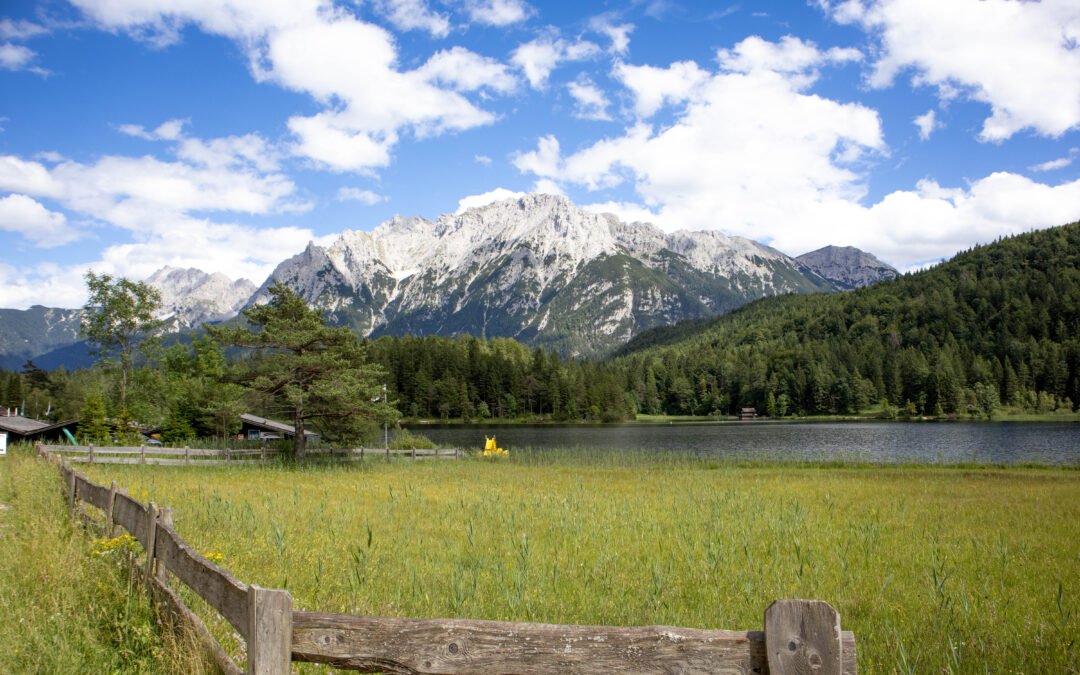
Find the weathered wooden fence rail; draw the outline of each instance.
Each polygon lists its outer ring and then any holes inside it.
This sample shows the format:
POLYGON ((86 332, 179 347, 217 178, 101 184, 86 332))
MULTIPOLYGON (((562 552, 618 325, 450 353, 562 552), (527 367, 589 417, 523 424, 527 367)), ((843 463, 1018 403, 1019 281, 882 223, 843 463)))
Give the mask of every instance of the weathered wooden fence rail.
POLYGON ((777 600, 764 613, 764 631, 708 630, 660 626, 638 627, 580 626, 451 619, 378 618, 293 610, 289 591, 248 586, 196 552, 173 530, 171 509, 140 503, 114 484, 106 488, 77 473, 46 445, 37 445, 39 454, 59 465, 74 514, 82 501, 104 511, 107 531, 119 525, 141 543, 146 555, 144 578, 153 597, 196 632, 224 673, 288 674, 292 660, 328 664, 335 668, 372 672, 421 674, 657 673, 710 673, 848 675, 857 674, 855 636, 849 631, 841 631, 838 612, 825 602, 810 600, 777 600), (247 643, 247 670, 242 671, 170 586, 170 574, 186 585, 222 616, 247 643))
MULTIPOLYGON (((202 465, 226 463, 253 464, 275 460, 283 456, 282 451, 275 449, 227 449, 169 448, 158 446, 92 446, 46 445, 46 450, 51 454, 60 456, 67 462, 78 463, 129 464, 176 465, 202 465)), ((465 452, 459 448, 416 449, 350 448, 346 449, 309 449, 307 455, 309 459, 346 462, 375 458, 406 458, 415 460, 448 459, 460 459, 465 452)))

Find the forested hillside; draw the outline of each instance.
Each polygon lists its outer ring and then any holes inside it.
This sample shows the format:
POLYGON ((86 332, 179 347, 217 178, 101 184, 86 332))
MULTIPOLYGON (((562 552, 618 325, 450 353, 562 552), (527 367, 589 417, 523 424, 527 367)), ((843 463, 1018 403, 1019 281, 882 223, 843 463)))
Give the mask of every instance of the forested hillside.
POLYGON ((845 294, 764 299, 723 318, 642 336, 612 364, 627 373, 639 411, 681 414, 729 413, 744 405, 774 414, 850 413, 882 401, 909 413, 945 415, 992 411, 998 402, 1044 412, 1080 402, 1080 222, 1061 227, 1018 236, 965 252, 932 269, 845 294))

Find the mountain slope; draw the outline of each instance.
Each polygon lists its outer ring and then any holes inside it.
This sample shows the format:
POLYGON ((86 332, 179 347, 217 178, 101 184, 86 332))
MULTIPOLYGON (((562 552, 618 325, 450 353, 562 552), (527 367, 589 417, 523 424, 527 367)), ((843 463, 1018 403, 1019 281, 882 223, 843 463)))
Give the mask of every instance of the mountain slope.
POLYGON ((897 270, 868 253, 854 247, 827 246, 799 256, 796 259, 818 274, 834 283, 839 288, 845 290, 867 286, 882 281, 896 278, 899 274, 897 270))
POLYGON ((29 360, 78 341, 82 311, 34 306, 26 310, 0 309, 0 368, 12 370, 21 368, 29 360))
POLYGON ((256 291, 255 285, 247 279, 233 280, 220 273, 210 274, 194 268, 182 269, 165 266, 146 279, 146 283, 158 289, 161 294, 161 304, 158 317, 174 323, 176 328, 190 328, 209 321, 218 321, 234 317, 256 291))
POLYGON ((613 215, 584 212, 564 198, 547 195, 529 195, 429 221, 419 218, 396 218, 369 232, 346 232, 328 248, 312 245, 278 267, 252 300, 264 303, 270 282, 284 282, 340 325, 348 325, 364 335, 405 334, 504 336, 555 349, 566 355, 591 356, 605 353, 643 330, 684 319, 714 316, 766 295, 834 290, 834 286, 802 264, 767 246, 713 232, 666 234, 649 224, 620 222, 613 215))
POLYGON ((890 405, 922 414, 962 414, 993 409, 995 401, 1037 410, 1076 406, 1080 398, 1080 222, 1019 236, 967 251, 931 269, 843 294, 765 299, 747 306, 727 316, 641 336, 626 348, 620 362, 635 382, 641 411, 674 413, 731 412, 742 406, 807 413, 849 413, 885 399, 890 405))

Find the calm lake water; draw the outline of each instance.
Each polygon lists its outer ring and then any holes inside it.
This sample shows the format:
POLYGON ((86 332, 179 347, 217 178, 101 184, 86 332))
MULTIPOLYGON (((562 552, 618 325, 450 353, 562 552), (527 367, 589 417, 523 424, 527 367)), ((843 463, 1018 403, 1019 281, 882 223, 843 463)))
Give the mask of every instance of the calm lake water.
POLYGON ((778 423, 746 422, 556 426, 552 425, 418 425, 410 428, 438 443, 468 448, 482 448, 485 434, 496 434, 500 446, 508 448, 577 448, 615 451, 628 450, 688 452, 705 456, 823 461, 840 459, 882 463, 951 463, 968 462, 1013 464, 1080 465, 1080 424, 1058 423, 924 423, 836 422, 778 423))

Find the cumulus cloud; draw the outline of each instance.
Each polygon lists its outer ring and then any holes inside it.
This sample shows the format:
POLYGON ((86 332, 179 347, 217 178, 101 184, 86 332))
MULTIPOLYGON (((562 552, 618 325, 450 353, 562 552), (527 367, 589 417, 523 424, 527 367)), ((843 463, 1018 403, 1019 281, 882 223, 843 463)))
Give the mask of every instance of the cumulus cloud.
POLYGON ((465 9, 471 21, 489 26, 502 27, 522 22, 531 17, 534 13, 533 7, 521 0, 465 0, 465 9))
POLYGON ((490 166, 493 162, 492 158, 489 156, 481 154, 475 154, 474 157, 474 161, 479 164, 483 166, 490 166))
POLYGON ((918 128, 919 134, 921 140, 928 140, 933 131, 939 128, 939 124, 936 118, 936 111, 932 109, 925 113, 914 118, 913 123, 918 128))
POLYGON ((837 22, 861 25, 879 42, 869 81, 873 87, 889 87, 902 72, 911 72, 913 84, 936 86, 943 101, 958 95, 988 104, 992 113, 984 121, 979 137, 985 141, 1000 142, 1027 128, 1053 138, 1080 126, 1080 6, 1073 0, 1045 0, 1041 2, 1017 2, 1006 0, 953 0, 945 3, 932 0, 846 0, 842 2, 818 1, 837 22))
POLYGON ((459 215, 472 208, 476 208, 507 199, 524 197, 526 193, 513 191, 500 187, 493 190, 480 194, 467 196, 459 200, 458 208, 455 212, 455 215, 459 215))
POLYGON ((734 48, 712 73, 692 63, 673 64, 670 68, 619 66, 615 73, 636 99, 639 119, 619 135, 564 153, 556 136, 540 137, 534 150, 516 154, 512 160, 520 172, 593 191, 629 184, 638 200, 598 202, 590 210, 611 212, 626 220, 648 220, 668 229, 718 229, 766 242, 795 255, 829 244, 852 245, 869 250, 902 269, 948 256, 976 241, 989 241, 1000 235, 1069 222, 1080 216, 1080 180, 1049 186, 1012 173, 995 173, 958 188, 924 180, 911 190, 898 190, 869 205, 864 204, 867 192, 859 158, 887 153, 877 112, 857 104, 837 102, 807 91, 819 68, 846 62, 798 41, 777 42, 763 50, 734 48), (675 117, 672 123, 654 127, 647 118, 666 106, 675 117), (747 59, 752 52, 764 57, 747 59))
MULTIPOLYGON (((490 124, 496 116, 472 103, 463 93, 482 89, 499 92, 508 91, 507 76, 495 63, 459 48, 437 54, 425 69, 409 70, 401 68, 395 38, 385 29, 357 18, 349 9, 321 0, 273 3, 244 0, 194 0, 180 4, 165 0, 113 0, 107 3, 74 0, 87 16, 109 30, 122 30, 162 46, 179 40, 181 28, 192 23, 205 32, 231 38, 246 51, 255 79, 275 83, 287 89, 309 95, 324 107, 312 115, 294 115, 286 124, 295 137, 293 152, 331 170, 369 173, 390 163, 392 150, 406 131, 421 137, 490 124), (489 80, 482 83, 471 73, 450 74, 446 66, 478 66, 489 80)), ((388 1, 379 6, 402 21, 427 17, 426 30, 440 32, 434 15, 421 2, 388 1)), ((499 2, 487 3, 494 16, 509 11, 499 2)))
POLYGON ((451 27, 449 19, 446 15, 432 11, 423 0, 376 0, 375 5, 377 11, 381 14, 395 27, 402 31, 415 30, 423 30, 435 37, 444 37, 449 34, 451 27))
POLYGON ((0 69, 13 71, 28 70, 42 74, 46 72, 42 69, 34 67, 31 65, 37 54, 31 49, 21 45, 17 45, 10 43, 4 43, 0 45, 0 69))
POLYGON ((847 62, 855 56, 824 52, 797 40, 783 40, 762 48, 756 37, 724 53, 714 73, 690 63, 673 64, 669 69, 627 66, 616 67, 616 74, 636 99, 639 119, 620 134, 564 153, 557 136, 540 137, 534 150, 514 154, 513 163, 523 173, 593 191, 628 185, 638 197, 636 201, 601 202, 593 207, 628 218, 649 220, 669 229, 716 229, 769 242, 786 252, 799 253, 828 244, 849 244, 868 249, 901 267, 951 254, 977 239, 985 242, 1001 234, 1067 222, 1076 218, 1080 181, 1051 186, 1008 173, 993 174, 962 187, 943 187, 928 180, 911 190, 898 190, 867 207, 864 160, 888 153, 877 112, 858 104, 838 102, 807 91, 819 69, 847 62), (648 123, 648 116, 667 107, 674 120, 658 127, 648 123))
POLYGON ((13 20, 9 18, 0 19, 0 39, 9 40, 22 40, 46 34, 50 31, 43 26, 26 20, 13 20))
POLYGON ((568 91, 576 103, 575 117, 583 119, 609 121, 611 118, 607 111, 609 103, 604 93, 586 75, 581 75, 575 80, 567 84, 568 91))
POLYGON ((73 228, 69 227, 66 217, 61 213, 50 211, 37 201, 23 194, 11 194, 0 198, 0 230, 19 234, 36 246, 44 248, 59 246, 77 239, 79 233, 73 228))
POLYGON ((193 268, 262 280, 278 262, 302 249, 313 236, 309 229, 292 227, 258 227, 228 221, 231 214, 271 215, 304 212, 311 205, 297 197, 295 184, 278 170, 265 141, 256 135, 207 139, 191 138, 166 126, 146 134, 156 139, 176 136, 169 144, 176 160, 108 155, 88 164, 64 159, 48 164, 11 155, 0 155, 0 191, 13 193, 0 203, 0 229, 17 231, 38 245, 59 245, 83 236, 95 236, 105 228, 116 228, 123 242, 107 247, 96 261, 59 269, 43 266, 20 268, 13 286, 4 290, 4 306, 24 306, 33 302, 58 306, 77 306, 85 299, 80 274, 88 267, 141 280, 164 265, 193 268), (74 216, 79 227, 48 204, 55 204, 74 216))
POLYGON ((485 88, 495 92, 506 93, 513 91, 517 84, 517 80, 506 65, 492 58, 479 55, 460 46, 456 46, 450 49, 436 52, 416 72, 428 82, 438 83, 459 91, 474 91, 485 88))
POLYGON ((371 206, 386 201, 387 197, 369 190, 353 187, 341 187, 337 193, 337 201, 357 201, 366 205, 371 206))
POLYGON ((187 119, 171 119, 161 124, 153 130, 146 130, 142 125, 134 124, 122 124, 117 126, 117 130, 127 135, 151 141, 162 140, 177 140, 183 133, 184 126, 191 121, 187 119))
POLYGON ((511 55, 511 62, 521 69, 533 89, 545 89, 551 72, 562 63, 572 61, 579 61, 591 58, 601 52, 596 44, 586 40, 568 41, 550 32, 529 42, 519 45, 511 55))
POLYGON ((616 24, 607 16, 593 17, 589 23, 590 29, 607 37, 611 43, 608 52, 619 55, 624 55, 629 51, 630 35, 634 29, 634 25, 627 23, 616 24))

